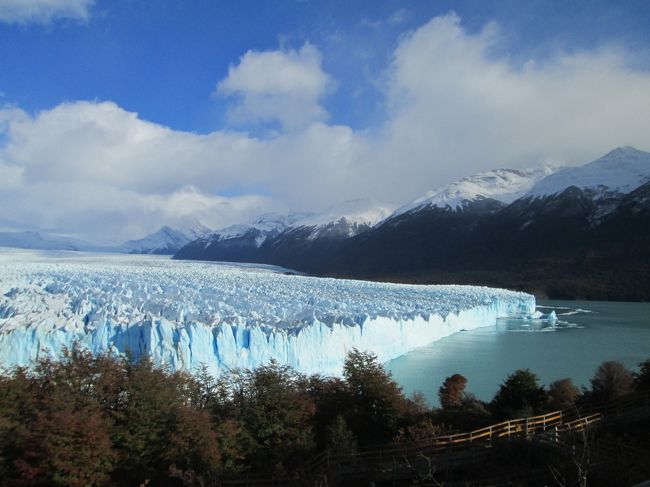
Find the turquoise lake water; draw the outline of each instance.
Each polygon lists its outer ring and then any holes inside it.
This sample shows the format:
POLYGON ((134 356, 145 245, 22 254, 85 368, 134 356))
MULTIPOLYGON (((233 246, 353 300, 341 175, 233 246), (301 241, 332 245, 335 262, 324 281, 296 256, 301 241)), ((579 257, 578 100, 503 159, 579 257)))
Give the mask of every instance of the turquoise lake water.
POLYGON ((636 372, 640 362, 650 358, 650 303, 538 300, 538 309, 545 314, 554 309, 559 319, 555 326, 543 322, 502 319, 494 326, 461 332, 404 355, 387 363, 386 367, 408 395, 416 389, 425 394, 431 405, 438 405, 437 392, 444 378, 459 372, 468 379, 467 390, 482 400, 490 400, 506 376, 520 368, 528 368, 537 374, 543 385, 566 376, 572 378, 575 384, 587 386, 598 365, 604 361, 618 360, 636 372))

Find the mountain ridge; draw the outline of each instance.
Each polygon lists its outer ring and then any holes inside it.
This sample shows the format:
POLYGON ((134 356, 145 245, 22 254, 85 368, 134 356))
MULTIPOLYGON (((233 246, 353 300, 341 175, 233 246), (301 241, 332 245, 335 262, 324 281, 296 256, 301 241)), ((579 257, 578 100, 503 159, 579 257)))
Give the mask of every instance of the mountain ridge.
MULTIPOLYGON (((493 191, 492 196, 470 197, 465 193, 461 206, 431 204, 417 205, 406 211, 397 210, 392 215, 345 238, 309 240, 305 230, 296 229, 286 230, 254 251, 229 257, 235 260, 275 264, 322 276, 341 277, 416 283, 443 283, 478 284, 526 290, 545 297, 603 299, 650 300, 650 182, 650 154, 626 147, 613 150, 599 159, 583 166, 555 171, 538 180, 527 193, 508 203, 495 198, 507 199, 508 191, 493 191), (558 190, 542 194, 533 193, 533 189, 545 185, 558 190), (557 184, 565 174, 571 176, 562 184, 557 184), (602 176, 600 183, 593 174, 602 176)), ((186 245, 174 258, 211 259, 210 255, 194 252, 186 245)))

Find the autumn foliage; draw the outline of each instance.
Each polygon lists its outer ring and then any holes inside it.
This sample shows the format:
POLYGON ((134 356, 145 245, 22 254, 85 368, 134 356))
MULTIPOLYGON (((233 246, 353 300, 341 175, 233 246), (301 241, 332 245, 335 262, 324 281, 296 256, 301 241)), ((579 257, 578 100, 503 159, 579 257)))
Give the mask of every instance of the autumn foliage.
POLYGON ((0 485, 14 486, 218 486, 223 478, 254 474, 288 479, 315 455, 328 448, 340 455, 353 455, 363 447, 394 442, 421 442, 438 435, 479 427, 507 417, 569 407, 588 398, 617 398, 633 389, 648 390, 648 361, 644 362, 636 379, 618 363, 603 363, 591 382, 594 390, 579 392, 569 379, 558 380, 545 389, 531 371, 520 370, 508 376, 490 403, 482 402, 466 391, 467 379, 457 374, 447 378, 438 391, 442 409, 431 409, 420 393, 407 397, 373 354, 352 350, 346 359, 342 377, 306 376, 273 361, 254 370, 234 370, 215 378, 202 369, 191 375, 154 366, 147 358, 101 355, 98 357, 77 347, 64 351, 62 360, 43 359, 30 369, 18 368, 0 377, 0 485))
POLYGON ((307 377, 273 361, 254 370, 234 370, 218 378, 211 377, 204 369, 193 375, 154 366, 149 360, 105 355, 95 356, 76 347, 65 351, 61 361, 44 359, 31 369, 18 368, 0 378, 0 477, 3 485, 18 486, 191 485, 218 485, 219 478, 249 472, 283 476, 298 467, 318 451, 328 447, 354 452, 359 442, 388 442, 396 434, 407 400, 373 355, 355 351, 351 353, 346 364, 347 381, 319 376, 307 377))

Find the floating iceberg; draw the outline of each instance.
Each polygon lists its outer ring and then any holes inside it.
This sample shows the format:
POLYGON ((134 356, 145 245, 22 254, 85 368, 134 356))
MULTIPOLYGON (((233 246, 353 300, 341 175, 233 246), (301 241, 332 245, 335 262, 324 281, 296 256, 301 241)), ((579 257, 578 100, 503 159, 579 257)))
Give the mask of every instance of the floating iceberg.
POLYGON ((279 268, 255 265, 174 261, 162 257, 86 254, 59 252, 0 251, 0 366, 28 365, 42 356, 54 357, 76 342, 93 351, 131 352, 134 356, 149 355, 155 363, 168 365, 172 369, 194 370, 203 363, 214 375, 233 367, 253 368, 272 359, 306 373, 340 374, 346 353, 354 347, 376 353, 381 361, 386 361, 456 332, 495 324, 498 317, 532 315, 535 311, 535 297, 524 293, 473 286, 420 286, 319 278, 292 275, 279 268))

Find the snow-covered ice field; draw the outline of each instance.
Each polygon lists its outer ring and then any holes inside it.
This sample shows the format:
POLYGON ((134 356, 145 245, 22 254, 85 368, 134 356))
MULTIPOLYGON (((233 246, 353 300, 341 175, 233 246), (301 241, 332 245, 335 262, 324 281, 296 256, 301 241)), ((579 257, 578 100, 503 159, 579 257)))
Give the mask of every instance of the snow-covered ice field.
POLYGON ((270 266, 176 261, 163 257, 0 249, 0 366, 28 365, 41 356, 57 356, 62 348, 77 342, 96 352, 111 350, 150 355, 155 363, 168 365, 173 369, 193 370, 203 363, 215 374, 232 367, 254 367, 273 358, 302 372, 339 374, 347 351, 354 347, 376 353, 383 362, 463 329, 494 325, 498 317, 535 314, 535 301, 532 295, 506 290, 467 286, 415 286, 285 275, 282 269, 270 266))

